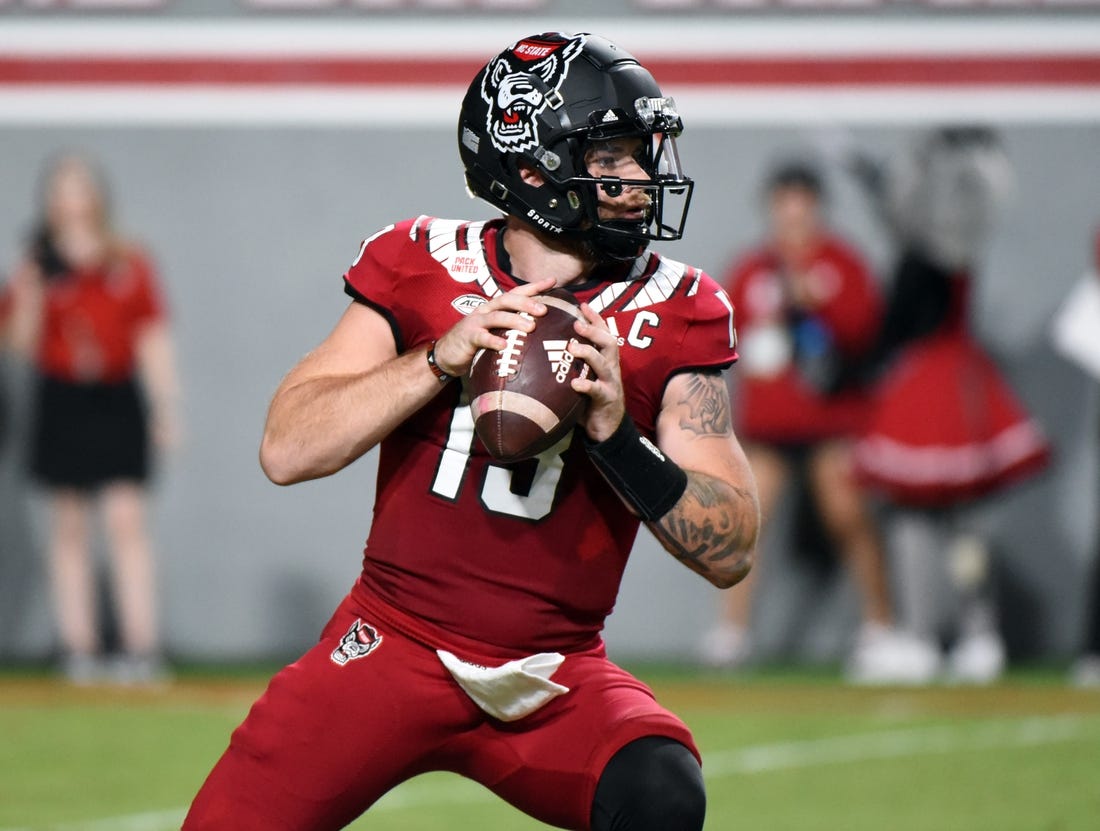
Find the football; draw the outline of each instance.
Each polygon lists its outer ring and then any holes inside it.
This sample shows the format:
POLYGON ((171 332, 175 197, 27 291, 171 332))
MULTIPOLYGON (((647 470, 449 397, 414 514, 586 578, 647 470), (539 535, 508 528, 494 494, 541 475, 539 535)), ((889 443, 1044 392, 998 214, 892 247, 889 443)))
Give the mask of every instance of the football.
POLYGON ((575 378, 585 378, 589 373, 588 365, 571 354, 567 348, 570 341, 580 341, 574 330, 574 322, 584 318, 572 293, 556 288, 536 298, 547 306, 547 313, 536 320, 536 327, 530 334, 517 330, 497 331, 508 343, 502 351, 482 350, 475 355, 466 384, 477 434, 491 455, 501 462, 514 462, 533 457, 551 447, 573 428, 587 406, 587 397, 574 391, 570 382, 575 378))

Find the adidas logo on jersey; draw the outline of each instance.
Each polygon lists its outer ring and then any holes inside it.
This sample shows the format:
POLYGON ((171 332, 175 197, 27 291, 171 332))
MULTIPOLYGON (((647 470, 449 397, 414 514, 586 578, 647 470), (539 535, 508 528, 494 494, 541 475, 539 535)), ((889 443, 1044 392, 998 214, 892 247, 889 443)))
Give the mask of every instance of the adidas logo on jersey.
POLYGON ((543 342, 551 368, 558 383, 565 383, 568 378, 569 371, 575 359, 574 355, 567 350, 569 343, 574 342, 575 338, 568 341, 562 340, 549 340, 543 342))

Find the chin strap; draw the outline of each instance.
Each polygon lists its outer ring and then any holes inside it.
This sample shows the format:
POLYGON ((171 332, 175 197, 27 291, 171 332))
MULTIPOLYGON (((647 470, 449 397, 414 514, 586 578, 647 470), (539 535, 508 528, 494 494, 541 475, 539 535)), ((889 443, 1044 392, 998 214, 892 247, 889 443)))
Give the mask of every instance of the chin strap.
MULTIPOLYGON (((621 262, 633 260, 642 255, 648 246, 649 240, 614 232, 610 232, 603 226, 598 226, 592 230, 590 242, 597 255, 602 259, 621 262)), ((631 223, 631 227, 637 227, 635 223, 631 223)))

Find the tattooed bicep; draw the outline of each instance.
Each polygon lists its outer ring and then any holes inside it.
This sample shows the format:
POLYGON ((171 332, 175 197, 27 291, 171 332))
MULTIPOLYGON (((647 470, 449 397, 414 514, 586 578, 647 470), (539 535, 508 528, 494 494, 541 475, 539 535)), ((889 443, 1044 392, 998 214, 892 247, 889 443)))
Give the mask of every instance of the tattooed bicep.
POLYGON ((675 406, 680 428, 700 436, 729 436, 732 431, 729 390, 721 373, 696 371, 685 373, 676 377, 670 386, 670 401, 675 406))

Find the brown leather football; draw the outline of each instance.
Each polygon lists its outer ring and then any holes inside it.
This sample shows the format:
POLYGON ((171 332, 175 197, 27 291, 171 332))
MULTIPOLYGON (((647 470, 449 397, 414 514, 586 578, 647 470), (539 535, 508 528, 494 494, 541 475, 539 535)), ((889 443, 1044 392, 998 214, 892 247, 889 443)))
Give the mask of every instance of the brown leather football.
POLYGON ((507 339, 507 345, 502 351, 482 350, 474 357, 467 386, 477 434, 491 455, 499 461, 514 462, 533 457, 551 447, 573 428, 587 406, 587 397, 574 391, 571 385, 572 378, 586 378, 590 370, 586 363, 574 357, 566 347, 571 340, 581 341, 574 331, 574 321, 583 319, 578 302, 568 290, 556 288, 536 298, 547 306, 546 314, 536 319, 536 328, 530 333, 514 330, 494 332, 507 339))

